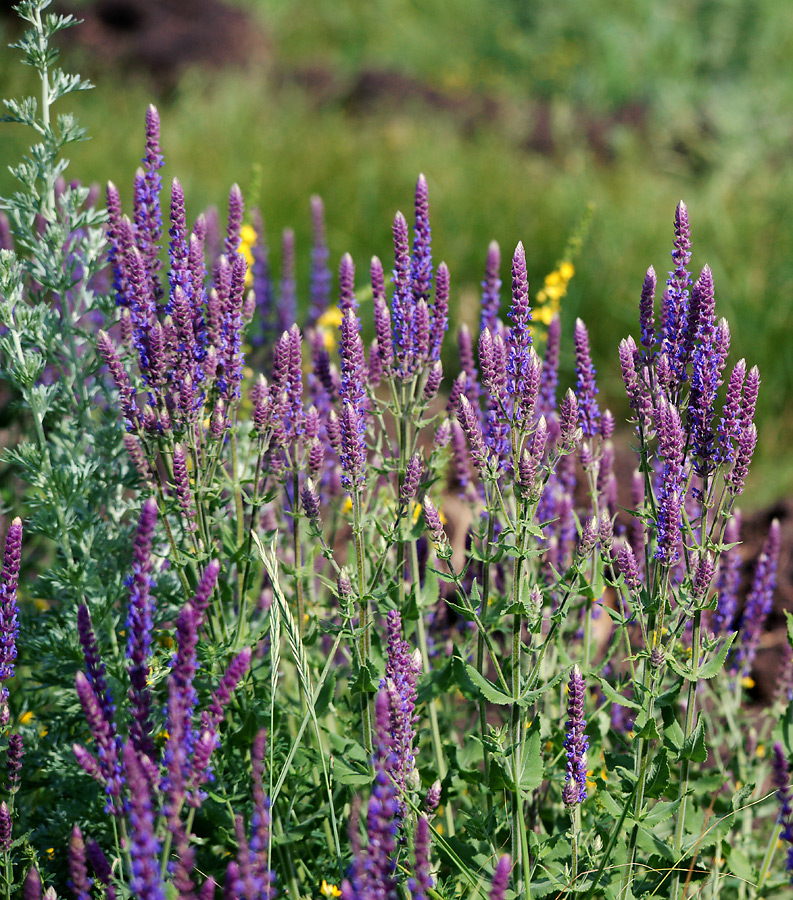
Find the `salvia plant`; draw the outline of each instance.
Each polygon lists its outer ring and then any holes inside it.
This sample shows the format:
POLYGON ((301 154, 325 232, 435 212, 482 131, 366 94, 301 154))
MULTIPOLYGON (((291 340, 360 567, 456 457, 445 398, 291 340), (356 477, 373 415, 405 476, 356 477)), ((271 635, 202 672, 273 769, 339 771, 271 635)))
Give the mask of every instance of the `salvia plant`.
POLYGON ((496 243, 488 246, 477 335, 463 325, 455 336, 458 371, 443 373, 453 292, 448 267, 433 257, 427 179, 419 175, 411 215, 394 215, 392 260, 371 259, 364 277, 348 254, 331 273, 322 200, 311 198, 310 298, 297 296, 295 233, 285 230, 278 273, 266 242, 263 218, 232 185, 225 216, 211 209, 189 222, 181 183, 163 184, 159 113, 147 109, 143 164, 127 186, 107 185, 104 209, 92 190, 64 182, 63 146, 83 136, 73 118, 49 112, 56 99, 89 85, 56 69, 51 37, 74 20, 46 13, 47 0, 27 0, 17 8, 30 27, 17 45, 40 76, 41 100, 7 101, 8 119, 34 128, 40 140, 15 170, 22 189, 3 201, 0 315, 3 378, 17 406, 20 441, 4 453, 25 489, 7 533, 0 587, 0 715, 7 777, 0 809, 0 879, 6 897, 273 898, 603 897, 750 898, 784 894, 793 866, 791 653, 770 707, 752 707, 747 694, 774 591, 782 530, 775 519, 743 595, 740 502, 756 441, 757 367, 729 359, 730 325, 717 316, 712 272, 692 270, 691 226, 684 203, 675 212, 671 270, 661 286, 652 267, 637 287, 638 329, 619 343, 619 360, 632 418, 617 433, 635 455, 631 477, 617 478, 614 417, 602 404, 583 320, 569 329, 576 381, 560 386, 561 302, 571 277, 580 230, 535 298, 529 288, 525 248, 517 242, 507 275, 496 243))

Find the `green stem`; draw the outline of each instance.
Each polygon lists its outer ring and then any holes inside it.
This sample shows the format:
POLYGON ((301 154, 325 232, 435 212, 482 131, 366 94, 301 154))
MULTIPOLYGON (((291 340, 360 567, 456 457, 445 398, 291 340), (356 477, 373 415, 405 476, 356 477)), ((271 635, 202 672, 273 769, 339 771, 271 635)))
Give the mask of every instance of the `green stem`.
MULTIPOLYGON (((692 672, 689 684, 684 733, 684 743, 688 740, 693 730, 695 714, 697 680, 700 658, 700 640, 702 611, 697 609, 694 618, 692 640, 692 672)), ((682 760, 681 767, 681 777, 679 793, 680 805, 677 818, 674 839, 674 851, 676 859, 680 857, 685 826, 688 786, 690 770, 690 761, 687 757, 682 760)), ((680 873, 676 870, 673 876, 672 889, 670 896, 674 899, 678 896, 680 873)))
MULTIPOLYGON (((415 541, 411 543, 411 569, 418 613, 417 627, 423 670, 428 675, 431 671, 425 625, 421 602, 418 555, 415 541)), ((435 699, 431 698, 427 704, 430 723, 431 739, 440 781, 445 779, 447 772, 442 746, 435 699)), ((445 818, 449 836, 454 836, 455 832, 454 820, 450 803, 446 803, 445 818)))

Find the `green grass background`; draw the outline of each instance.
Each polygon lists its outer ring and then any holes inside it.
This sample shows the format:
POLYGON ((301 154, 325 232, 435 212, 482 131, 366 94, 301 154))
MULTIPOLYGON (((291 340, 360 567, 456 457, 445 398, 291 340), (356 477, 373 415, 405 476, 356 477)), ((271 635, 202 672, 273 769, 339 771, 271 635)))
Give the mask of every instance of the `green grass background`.
MULTIPOLYGON (((620 413, 624 410, 616 349, 620 338, 637 330, 637 304, 644 270, 653 263, 663 284, 670 261, 674 207, 682 197, 689 207, 694 239, 693 267, 709 263, 715 274, 718 310, 733 326, 732 358, 761 365, 760 444, 744 506, 763 504, 793 491, 791 390, 793 383, 793 170, 793 5, 785 0, 668 0, 662 4, 632 0, 466 0, 462 2, 435 0, 239 0, 268 36, 265 58, 222 72, 193 69, 164 97, 146 77, 101 68, 75 49, 64 60, 96 81, 96 90, 66 100, 87 128, 92 141, 72 148, 70 174, 86 181, 116 181, 129 205, 132 177, 142 155, 145 106, 154 99, 161 112, 166 181, 177 174, 184 185, 191 216, 210 203, 221 205, 234 180, 264 212, 276 271, 280 229, 293 225, 297 234, 300 290, 305 299, 308 277, 309 195, 317 191, 325 200, 333 266, 345 251, 352 252, 363 285, 372 252, 391 265, 390 226, 396 208, 410 213, 413 185, 420 170, 429 178, 435 260, 446 259, 452 272, 454 322, 475 321, 477 293, 489 240, 498 239, 504 255, 502 278, 508 283, 508 260, 518 238, 525 243, 533 291, 539 289, 588 202, 596 203, 596 213, 562 312, 566 343, 563 383, 572 383, 572 326, 579 314, 589 324, 603 397, 620 413), (322 103, 288 76, 307 65, 327 70, 340 85, 352 84, 362 69, 376 67, 403 73, 463 103, 483 94, 499 102, 496 120, 463 123, 457 114, 432 109, 420 99, 355 115, 338 99, 322 103), (588 123, 608 123, 629 105, 644 109, 644 129, 618 123, 608 128, 599 149, 588 139, 588 123), (539 106, 547 110, 554 139, 553 153, 539 153, 526 147, 539 106)), ((19 95, 33 87, 14 50, 0 50, 0 82, 6 95, 19 95)), ((0 160, 13 164, 31 139, 17 126, 0 126, 0 160)), ((2 167, 0 194, 14 190, 13 180, 2 167)))

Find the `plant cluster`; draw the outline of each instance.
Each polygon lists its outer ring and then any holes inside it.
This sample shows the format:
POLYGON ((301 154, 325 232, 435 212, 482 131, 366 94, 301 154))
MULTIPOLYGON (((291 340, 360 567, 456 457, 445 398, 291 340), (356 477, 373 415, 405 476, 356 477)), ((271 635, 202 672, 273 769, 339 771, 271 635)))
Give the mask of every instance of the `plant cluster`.
MULTIPOLYGON (((51 126, 50 103, 82 82, 54 70, 49 38, 70 20, 42 15, 48 0, 27 0, 19 9, 32 27, 20 44, 41 77, 45 114, 31 100, 7 104, 12 118, 35 128, 43 138, 17 172, 25 190, 6 201, 9 238, 0 260, 3 374, 35 439, 5 452, 28 487, 28 511, 9 526, 0 586, 0 720, 6 748, 7 799, 0 804, 0 876, 7 897, 202 898, 343 897, 347 900, 404 897, 759 897, 783 890, 790 878, 774 860, 779 840, 793 847, 789 760, 793 751, 793 656, 789 655, 772 708, 751 709, 745 694, 775 586, 781 527, 773 522, 741 609, 739 500, 756 443, 757 368, 729 362, 730 326, 716 317, 713 278, 707 265, 694 279, 687 207, 676 208, 671 270, 659 300, 656 273, 648 268, 639 297, 639 333, 618 346, 636 458, 630 485, 620 485, 615 469, 614 417, 601 405, 584 321, 572 328, 577 382, 563 392, 557 384, 562 322, 554 309, 541 332, 532 317, 524 247, 518 242, 503 304, 499 247, 489 245, 477 341, 465 327, 456 335, 460 374, 445 380, 441 357, 453 295, 447 266, 433 259, 427 180, 418 176, 411 227, 402 212, 393 219, 393 272, 374 256, 362 289, 351 256, 342 256, 334 291, 321 200, 312 199, 311 302, 302 328, 297 323, 294 247, 287 235, 284 273, 275 285, 258 210, 247 221, 242 193, 232 186, 225 227, 212 210, 188 224, 182 185, 172 181, 165 237, 158 112, 147 110, 144 164, 134 178, 131 217, 124 214, 123 192, 108 184, 105 215, 80 185, 64 186, 60 148, 80 134, 71 118, 51 126), (19 574, 28 533, 36 534, 50 556, 19 574), (365 348, 361 321, 368 310, 375 337, 365 348)), ((540 300, 558 304, 574 271, 566 252, 540 300)))

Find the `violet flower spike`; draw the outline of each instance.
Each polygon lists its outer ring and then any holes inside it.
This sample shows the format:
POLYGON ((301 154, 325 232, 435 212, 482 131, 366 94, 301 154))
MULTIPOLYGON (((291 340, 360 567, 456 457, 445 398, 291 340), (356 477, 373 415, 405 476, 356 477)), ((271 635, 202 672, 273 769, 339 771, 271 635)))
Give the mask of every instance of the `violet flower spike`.
POLYGON ((84 604, 80 604, 78 608, 77 622, 79 639, 83 652, 88 680, 92 687, 102 710, 103 715, 114 736, 116 732, 115 725, 115 714, 116 708, 108 687, 106 677, 106 667, 100 655, 88 608, 84 604))
POLYGON ((394 288, 391 307, 391 315, 393 330, 393 344, 399 375, 406 378, 412 371, 412 341, 414 310, 414 303, 411 288, 411 261, 409 247, 407 222, 401 212, 397 212, 393 226, 393 235, 395 251, 395 266, 392 277, 394 288))
POLYGON ((514 253, 512 265, 512 305, 509 312, 509 316, 512 323, 508 336, 508 351, 507 372, 509 376, 508 383, 508 391, 513 396, 526 394, 528 387, 527 383, 530 365, 530 350, 532 342, 530 323, 532 319, 529 301, 529 289, 523 243, 519 242, 514 253))
POLYGON ((508 886, 512 865, 511 857, 507 854, 500 857, 496 867, 489 895, 489 900, 504 900, 506 890, 508 886))
POLYGON ((24 754, 24 748, 22 736, 18 734, 11 734, 8 738, 8 744, 6 752, 6 769, 8 773, 8 787, 9 793, 14 794, 19 790, 20 776, 24 754))
POLYGON ((185 531, 189 533, 197 532, 197 526, 195 520, 197 514, 193 501, 189 475, 187 468, 187 462, 183 446, 178 442, 174 445, 173 456, 173 474, 177 497, 183 514, 185 531))
POLYGON ((557 313, 548 325, 545 352, 542 365, 539 398, 539 408, 541 413, 547 416, 555 410, 557 405, 556 394, 558 379, 559 358, 561 338, 561 322, 557 313))
POLYGON ((645 351, 645 355, 651 356, 656 345, 656 336, 654 318, 654 300, 657 280, 654 268, 650 266, 647 270, 642 288, 639 308, 641 337, 641 343, 645 351))
POLYGON ((169 246, 170 269, 169 274, 170 293, 169 300, 165 308, 166 314, 173 314, 173 291, 179 286, 187 299, 192 296, 192 282, 189 264, 189 244, 185 208, 185 200, 182 187, 178 179, 174 178, 172 182, 171 195, 171 224, 169 230, 170 239, 169 246))
POLYGON ((349 253, 345 253, 340 262, 339 271, 339 308, 342 314, 346 316, 348 309, 354 313, 358 311, 358 303, 355 296, 354 282, 355 276, 355 269, 352 257, 349 253))
POLYGON ((436 272, 435 291, 435 302, 432 308, 432 322, 430 340, 429 361, 438 363, 445 333, 449 326, 448 318, 450 289, 450 280, 448 267, 445 262, 441 262, 436 272))
POLYGON ((685 435, 677 409, 672 404, 662 400, 658 409, 657 430, 660 456, 664 463, 661 489, 658 504, 656 559, 669 566, 674 565, 679 557, 678 544, 680 539, 683 496, 683 454, 685 443, 685 435))
POLYGON ((747 598, 739 631, 739 639, 735 654, 735 665, 739 668, 742 675, 748 675, 752 668, 764 626, 773 605, 773 597, 777 581, 777 570, 781 536, 780 522, 775 518, 771 524, 767 538, 757 563, 751 589, 747 598))
POLYGON ((595 398, 598 391, 595 380, 596 371, 592 363, 589 342, 588 332, 582 320, 578 318, 575 323, 574 340, 577 378, 576 387, 576 396, 578 400, 580 422, 584 435, 593 436, 599 433, 599 420, 601 415, 598 404, 595 398))
POLYGON ((0 852, 7 853, 10 851, 12 839, 12 827, 11 816, 7 803, 3 802, 0 805, 0 852))
POLYGON ((128 671, 130 679, 129 699, 131 716, 130 737, 137 751, 154 757, 154 745, 151 736, 152 727, 150 718, 152 701, 147 682, 149 673, 148 660, 152 637, 153 619, 153 603, 150 593, 152 582, 151 546, 157 515, 157 501, 150 497, 142 507, 133 550, 132 574, 129 579, 130 595, 129 609, 126 625, 128 637, 127 644, 128 671))
POLYGON ((332 276, 328 265, 329 251, 327 245, 323 199, 314 194, 310 199, 312 227, 311 268, 310 275, 310 291, 311 303, 308 315, 307 327, 312 327, 329 306, 332 287, 332 276))
POLYGON ((235 183, 230 187, 228 206, 228 217, 227 232, 224 247, 224 253, 231 261, 238 254, 241 238, 241 233, 244 211, 244 200, 239 185, 235 183))
POLYGON ((414 900, 427 900, 429 892, 434 886, 434 882, 431 876, 429 853, 430 849, 430 827, 426 815, 420 814, 417 820, 414 841, 414 853, 415 859, 414 876, 407 883, 414 900))
MULTIPOLYGON (((711 615, 710 627, 715 634, 725 634, 732 631, 737 612, 737 601, 740 585, 742 560, 739 546, 733 546, 721 554, 715 587, 717 606, 711 615)), ((736 544, 740 539, 741 513, 736 510, 726 526, 724 536, 724 544, 736 544)))
POLYGON ((670 388, 674 392, 685 377, 685 332, 689 310, 689 289, 691 285, 691 277, 687 268, 691 255, 691 234, 687 209, 681 200, 676 209, 675 218, 675 239, 672 257, 675 268, 669 275, 663 301, 661 347, 666 352, 670 365, 671 381, 670 388))
POLYGON ((280 332, 288 329, 296 322, 297 308, 295 272, 295 237, 293 229, 284 229, 282 236, 282 273, 279 288, 279 301, 277 309, 277 325, 280 332))
POLYGON ((143 169, 138 172, 135 179, 134 206, 135 238, 143 258, 147 280, 152 296, 158 300, 162 291, 157 273, 161 266, 159 258, 159 244, 162 234, 162 220, 159 197, 161 190, 161 179, 159 172, 163 165, 163 158, 160 148, 160 119, 156 107, 149 105, 146 115, 146 151, 143 161, 143 169))
POLYGON ((257 239, 252 248, 253 262, 252 270, 254 295, 258 314, 258 330, 254 332, 252 343, 256 346, 264 345, 269 348, 277 328, 276 318, 277 312, 270 268, 269 251, 266 239, 264 220, 259 209, 253 209, 252 220, 257 239))
POLYGON ((3 683, 14 677, 17 653, 16 642, 19 633, 17 594, 21 557, 22 521, 17 516, 11 523, 6 538, 2 571, 0 578, 0 685, 0 724, 4 725, 8 723, 9 714, 8 705, 9 690, 3 683))
POLYGON ((80 826, 74 825, 72 832, 69 849, 70 888, 78 900, 91 900, 91 881, 88 876, 87 869, 86 850, 80 826))
POLYGON ((562 796, 564 802, 569 808, 584 801, 587 796, 586 782, 588 741, 584 733, 586 725, 584 717, 585 683, 579 668, 576 664, 572 669, 569 681, 567 734, 564 744, 567 756, 566 780, 562 796))
POLYGON ((415 192, 415 215, 414 238, 411 259, 411 286, 414 307, 422 299, 428 304, 432 285, 431 231, 429 217, 428 188, 425 176, 420 174, 417 181, 415 192))
POLYGON ((772 781, 776 790, 779 806, 777 821, 782 827, 779 837, 790 844, 786 864, 787 872, 793 872, 793 808, 791 796, 790 774, 788 761, 782 743, 776 742, 773 747, 772 770, 772 781))
POLYGON ((164 887, 160 875, 160 845, 155 835, 155 817, 148 781, 132 743, 128 741, 123 748, 123 756, 124 768, 129 788, 129 847, 132 875, 129 886, 134 894, 142 900, 166 900, 164 887))
POLYGON ((501 258, 500 249, 497 241, 491 241, 488 248, 484 279, 481 284, 482 289, 480 323, 480 332, 487 328, 493 331, 497 330, 499 325, 500 289, 502 285, 499 273, 501 258))

